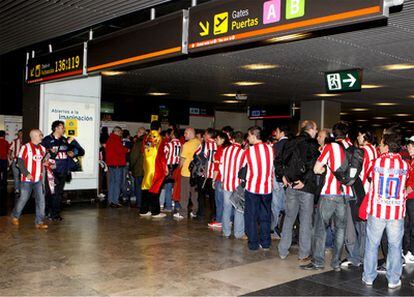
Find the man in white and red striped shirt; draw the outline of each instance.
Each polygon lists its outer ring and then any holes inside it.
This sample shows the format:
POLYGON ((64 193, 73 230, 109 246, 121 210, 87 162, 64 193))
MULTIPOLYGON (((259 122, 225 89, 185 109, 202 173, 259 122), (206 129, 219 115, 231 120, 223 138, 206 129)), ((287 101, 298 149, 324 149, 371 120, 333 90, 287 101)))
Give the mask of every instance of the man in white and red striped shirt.
POLYGON ((41 144, 43 136, 42 131, 35 129, 30 132, 31 141, 23 146, 20 151, 18 157, 18 164, 21 174, 21 195, 12 213, 12 224, 18 226, 21 213, 31 195, 32 191, 34 192, 36 207, 36 213, 35 224, 37 229, 47 229, 47 225, 43 223, 45 210, 45 199, 42 178, 43 180, 44 164, 44 159, 46 155, 46 149, 41 144))
POLYGON ((244 152, 241 146, 243 139, 235 137, 233 144, 223 150, 222 156, 220 160, 219 170, 221 175, 221 180, 223 192, 223 208, 222 227, 223 235, 228 238, 231 234, 231 216, 234 211, 234 236, 238 239, 245 238, 244 217, 243 213, 236 210, 230 201, 230 197, 240 184, 240 180, 238 174, 242 166, 242 157, 244 152))
POLYGON ((214 166, 214 156, 217 150, 217 145, 215 141, 216 133, 214 129, 208 128, 205 132, 203 138, 203 143, 199 145, 195 153, 197 155, 203 153, 208 162, 207 165, 207 173, 203 180, 199 182, 198 189, 199 215, 203 217, 204 212, 206 196, 208 196, 210 208, 210 217, 211 222, 215 222, 216 207, 215 206, 215 191, 213 188, 214 166), (204 187, 201 186, 204 184, 204 187))
MULTIPOLYGON (((357 199, 349 202, 349 207, 345 243, 347 255, 346 259, 341 263, 341 267, 346 267, 353 266, 358 267, 362 265, 366 238, 366 222, 362 220, 358 217, 359 211, 359 207, 361 204, 364 195, 360 194, 357 199)), ((372 144, 374 141, 374 136, 369 130, 361 129, 358 133, 357 139, 359 147, 363 150, 364 154, 362 168, 360 175, 360 181, 359 185, 362 193, 368 193, 370 184, 367 173, 370 163, 378 157, 377 151, 376 147, 372 144)))
POLYGON ((347 139, 349 129, 347 123, 339 122, 334 125, 332 131, 335 138, 335 142, 325 145, 315 165, 314 170, 315 174, 322 174, 326 172, 325 181, 321 192, 316 215, 315 224, 314 246, 312 263, 300 267, 307 270, 319 270, 324 268, 325 258, 325 252, 326 230, 330 223, 331 218, 334 217, 335 231, 334 249, 331 264, 332 268, 336 271, 340 271, 341 256, 345 238, 345 232, 347 224, 347 200, 353 196, 352 189, 340 183, 335 177, 333 173, 339 168, 345 159, 345 149, 353 144, 347 139))
POLYGON ((17 166, 17 160, 22 144, 23 133, 22 129, 20 129, 17 134, 17 138, 15 138, 12 142, 10 146, 9 154, 9 158, 12 162, 12 165, 11 165, 13 173, 15 189, 15 194, 19 196, 20 190, 20 172, 18 167, 17 166))
POLYGON ((255 126, 248 129, 248 140, 250 145, 243 154, 242 163, 242 167, 247 166, 245 197, 245 209, 244 213, 245 223, 245 228, 248 239, 248 246, 250 250, 257 250, 259 247, 265 250, 270 249, 271 239, 270 235, 272 191, 274 172, 274 167, 273 163, 274 157, 272 146, 262 142, 262 128, 255 126), (260 225, 260 239, 258 236, 258 221, 260 225))
POLYGON ((387 232, 388 248, 389 246, 386 263, 386 275, 388 282, 388 287, 392 289, 401 286, 402 262, 401 251, 402 253, 402 241, 404 233, 404 221, 406 210, 406 184, 408 177, 409 165, 404 161, 399 153, 401 146, 401 138, 398 134, 393 133, 383 135, 379 148, 381 154, 379 158, 372 162, 368 173, 371 180, 371 185, 367 195, 368 199, 367 210, 368 217, 367 224, 367 237, 365 249, 363 281, 366 285, 372 285, 377 276, 377 269, 378 249, 384 230, 387 232))

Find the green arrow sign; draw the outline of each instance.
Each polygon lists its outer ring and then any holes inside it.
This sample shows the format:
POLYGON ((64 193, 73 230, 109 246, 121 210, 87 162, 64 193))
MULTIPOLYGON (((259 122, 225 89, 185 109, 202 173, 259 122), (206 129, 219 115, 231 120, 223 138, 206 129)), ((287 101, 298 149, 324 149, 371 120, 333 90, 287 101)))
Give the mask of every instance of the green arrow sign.
POLYGON ((343 70, 332 72, 325 73, 325 79, 327 92, 330 93, 348 92, 357 91, 361 91, 362 79, 362 69, 352 69, 350 70, 343 70))

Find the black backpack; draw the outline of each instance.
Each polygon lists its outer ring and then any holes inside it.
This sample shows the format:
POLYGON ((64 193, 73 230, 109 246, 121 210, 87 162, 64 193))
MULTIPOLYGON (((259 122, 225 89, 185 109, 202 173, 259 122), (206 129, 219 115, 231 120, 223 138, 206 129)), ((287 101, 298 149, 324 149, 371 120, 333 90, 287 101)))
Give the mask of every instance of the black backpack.
POLYGON ((202 177, 205 177, 207 173, 208 167, 208 159, 206 158, 204 153, 205 149, 205 144, 203 143, 201 152, 197 155, 198 154, 194 154, 193 159, 190 163, 189 167, 190 175, 190 184, 195 185, 197 180, 202 177))
POLYGON ((337 180, 342 184, 346 186, 352 186, 358 178, 362 170, 364 155, 364 151, 352 145, 347 148, 341 143, 337 142, 342 148, 344 150, 345 156, 344 160, 341 165, 336 171, 332 171, 337 180))
POLYGON ((289 182, 294 182, 300 180, 302 180, 307 170, 306 161, 307 160, 303 160, 303 156, 306 156, 306 151, 304 151, 304 140, 300 141, 296 138, 288 141, 285 145, 283 149, 282 162, 283 174, 289 182))

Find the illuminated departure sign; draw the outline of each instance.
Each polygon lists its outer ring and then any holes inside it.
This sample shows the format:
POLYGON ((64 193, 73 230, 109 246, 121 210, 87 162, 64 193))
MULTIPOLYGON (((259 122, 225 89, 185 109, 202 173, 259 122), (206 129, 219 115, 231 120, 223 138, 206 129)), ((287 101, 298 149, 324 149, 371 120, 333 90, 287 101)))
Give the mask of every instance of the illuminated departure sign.
POLYGON ((383 0, 272 0, 268 1, 262 0, 218 0, 205 3, 190 9, 189 42, 189 51, 193 52, 208 49, 216 48, 269 39, 294 34, 298 37, 303 33, 380 19, 385 18, 387 13, 384 9, 383 0))
POLYGON ((27 83, 35 83, 80 75, 84 74, 84 59, 85 45, 84 44, 36 57, 28 60, 27 69, 27 75, 26 77, 27 83))
POLYGON ((111 69, 159 60, 169 58, 176 57, 187 53, 188 11, 184 10, 177 13, 175 13, 152 20, 90 41, 88 43, 88 73, 93 72, 98 72, 107 69, 111 69))

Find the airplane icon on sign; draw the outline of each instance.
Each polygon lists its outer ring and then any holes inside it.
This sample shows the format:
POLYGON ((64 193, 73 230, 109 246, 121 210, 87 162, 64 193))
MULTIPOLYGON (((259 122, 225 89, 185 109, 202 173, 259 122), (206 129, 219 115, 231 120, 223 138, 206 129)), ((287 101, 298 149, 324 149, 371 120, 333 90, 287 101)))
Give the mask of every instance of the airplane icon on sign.
POLYGON ((228 32, 228 19, 229 15, 228 12, 223 12, 225 13, 216 14, 214 17, 214 35, 216 35, 223 34, 228 32))

